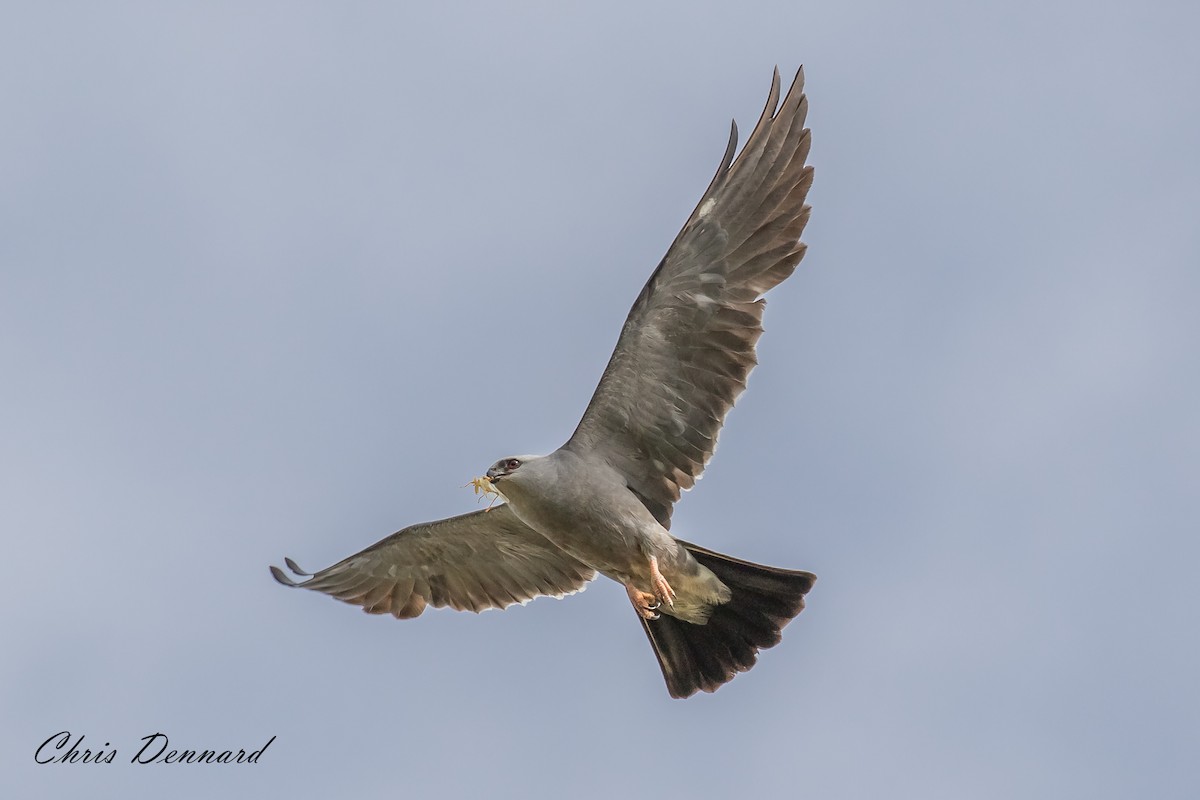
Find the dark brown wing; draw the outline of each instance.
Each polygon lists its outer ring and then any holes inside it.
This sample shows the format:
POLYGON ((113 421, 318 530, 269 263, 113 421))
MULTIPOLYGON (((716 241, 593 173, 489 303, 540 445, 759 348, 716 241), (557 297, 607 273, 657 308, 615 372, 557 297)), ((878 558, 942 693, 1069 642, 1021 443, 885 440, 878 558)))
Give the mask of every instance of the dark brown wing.
POLYGON ((362 607, 368 613, 390 613, 399 619, 419 616, 427 605, 479 612, 491 608, 502 608, 543 595, 559 597, 582 590, 596 572, 553 545, 518 519, 505 504, 483 511, 411 526, 334 565, 309 576, 290 559, 284 559, 289 569, 308 580, 296 583, 279 568, 271 566, 272 575, 284 585, 313 589, 362 607))
POLYGON ((805 164, 811 138, 804 124, 807 108, 801 69, 780 107, 780 80, 776 71, 764 113, 735 161, 737 132, 735 124, 723 161, 707 191, 632 307, 612 356, 589 405, 566 448, 597 453, 626 476, 629 485, 664 526, 669 526, 672 507, 683 489, 691 488, 713 454, 721 425, 756 363, 755 346, 762 332, 763 294, 790 276, 806 250, 798 240, 810 214, 805 199, 812 180, 812 168, 805 164))

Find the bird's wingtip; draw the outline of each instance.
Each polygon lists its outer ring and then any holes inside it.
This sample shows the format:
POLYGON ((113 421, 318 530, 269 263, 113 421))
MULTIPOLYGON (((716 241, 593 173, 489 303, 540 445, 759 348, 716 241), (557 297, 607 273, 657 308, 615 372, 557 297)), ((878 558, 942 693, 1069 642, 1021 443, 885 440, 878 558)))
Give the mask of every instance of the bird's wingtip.
MULTIPOLYGON (((272 564, 269 568, 272 575, 277 582, 283 585, 291 587, 297 587, 301 585, 293 580, 280 568, 272 564)), ((298 570, 290 559, 285 559, 285 563, 298 574, 305 574, 298 570)))
POLYGON ((299 567, 297 563, 289 557, 285 557, 284 562, 290 570, 297 575, 304 577, 310 577, 312 574, 299 567))

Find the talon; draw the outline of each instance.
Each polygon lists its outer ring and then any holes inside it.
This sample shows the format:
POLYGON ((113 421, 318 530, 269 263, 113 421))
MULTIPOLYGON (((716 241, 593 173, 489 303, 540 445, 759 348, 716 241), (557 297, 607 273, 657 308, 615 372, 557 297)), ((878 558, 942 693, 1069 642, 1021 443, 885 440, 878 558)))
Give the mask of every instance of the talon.
POLYGON ((644 619, 652 621, 658 619, 659 615, 655 610, 660 607, 654 594, 641 591, 628 584, 626 588, 629 598, 636 612, 644 619))
POLYGON ((668 607, 674 608, 673 601, 676 594, 659 570, 657 556, 650 556, 649 562, 650 566, 650 574, 655 594, 661 603, 666 603, 668 607))

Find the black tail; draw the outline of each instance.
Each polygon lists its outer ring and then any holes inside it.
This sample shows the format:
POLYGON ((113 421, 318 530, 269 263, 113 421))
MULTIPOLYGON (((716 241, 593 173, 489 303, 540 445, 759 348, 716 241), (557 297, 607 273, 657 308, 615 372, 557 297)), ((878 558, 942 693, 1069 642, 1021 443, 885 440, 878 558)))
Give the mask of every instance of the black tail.
POLYGON ((758 650, 772 647, 781 641, 781 629, 804 609, 804 597, 817 579, 812 573, 774 568, 732 558, 685 542, 681 542, 698 561, 713 572, 732 592, 732 599, 716 608, 706 624, 698 625, 663 614, 656 620, 641 620, 658 659, 671 696, 685 699, 700 690, 712 692, 755 664, 758 650))

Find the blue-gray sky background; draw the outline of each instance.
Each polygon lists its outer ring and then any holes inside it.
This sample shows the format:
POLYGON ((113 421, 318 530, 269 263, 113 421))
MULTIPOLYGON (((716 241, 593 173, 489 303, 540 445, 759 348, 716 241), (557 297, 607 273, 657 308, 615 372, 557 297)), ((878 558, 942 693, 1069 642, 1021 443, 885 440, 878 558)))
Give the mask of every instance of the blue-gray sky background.
POLYGON ((1200 795, 1200 618, 1195 597, 1200 483, 1200 95, 1195 3, 636 3, 584 10, 544 4, 6 4, 0 29, 0 529, 3 533, 0 777, 21 796, 656 797, 1182 798, 1200 795), (372 617, 322 596, 279 588, 265 568, 288 554, 310 569, 325 566, 407 524, 468 511, 475 501, 463 484, 503 454, 550 451, 568 436, 595 385, 630 304, 708 182, 734 115, 746 132, 761 108, 775 63, 786 74, 806 65, 816 178, 806 260, 770 298, 757 369, 704 479, 675 512, 678 535, 738 556, 820 574, 807 610, 755 669, 713 695, 673 702, 620 586, 600 581, 578 596, 479 616, 432 610, 414 623, 372 617), (139 738, 162 730, 176 747, 254 747, 278 737, 257 767, 129 766, 139 738), (114 765, 34 766, 36 744, 61 729, 119 749, 114 765))

